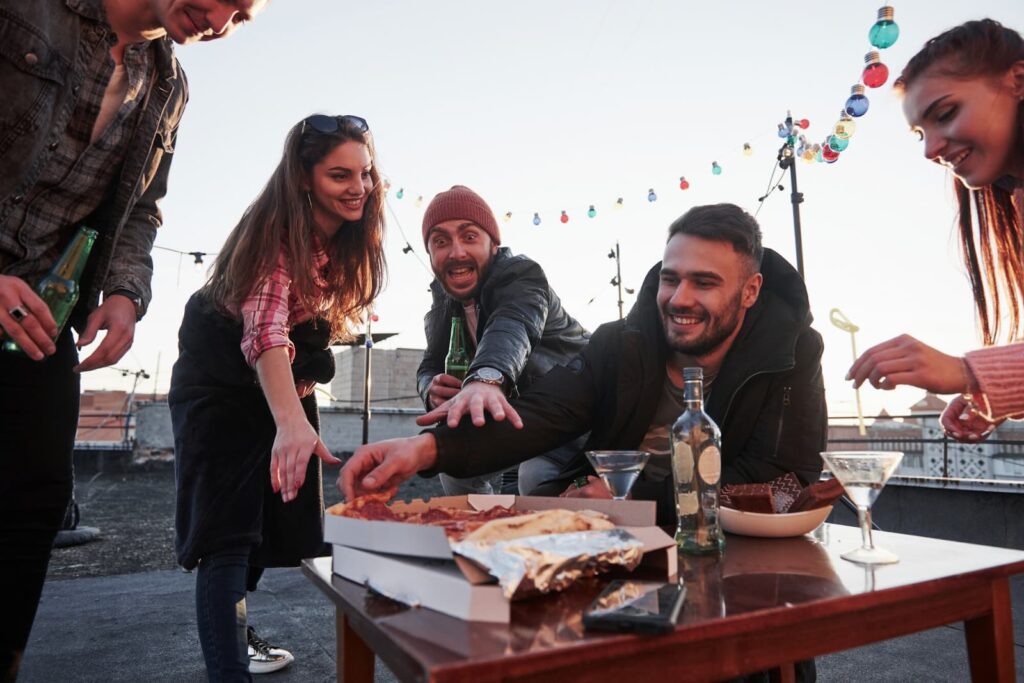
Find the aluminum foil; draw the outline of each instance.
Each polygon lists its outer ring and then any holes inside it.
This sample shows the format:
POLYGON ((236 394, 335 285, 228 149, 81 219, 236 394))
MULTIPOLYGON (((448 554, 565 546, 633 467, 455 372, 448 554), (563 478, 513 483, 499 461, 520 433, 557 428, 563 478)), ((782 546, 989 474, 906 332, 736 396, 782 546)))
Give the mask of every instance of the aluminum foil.
POLYGON ((618 566, 631 570, 640 563, 643 553, 643 542, 622 529, 542 535, 486 544, 469 541, 464 541, 453 544, 453 551, 481 565, 497 578, 507 599, 514 600, 538 594, 562 590, 581 577, 592 576, 618 566))

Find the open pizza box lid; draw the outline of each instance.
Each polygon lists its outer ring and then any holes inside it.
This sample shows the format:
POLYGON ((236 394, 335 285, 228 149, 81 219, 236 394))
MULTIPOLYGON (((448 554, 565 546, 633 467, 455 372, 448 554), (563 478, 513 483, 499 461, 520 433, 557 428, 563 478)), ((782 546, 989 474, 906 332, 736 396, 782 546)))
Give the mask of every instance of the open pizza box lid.
MULTIPOLYGON (((655 525, 655 504, 651 501, 619 501, 592 499, 471 494, 467 496, 453 496, 393 503, 391 507, 399 511, 419 512, 435 507, 484 510, 499 505, 522 511, 537 511, 551 509, 592 510, 605 513, 616 526, 626 529, 644 543, 644 556, 640 566, 654 569, 668 578, 675 577, 677 570, 677 555, 674 539, 655 525)), ((453 553, 447 537, 441 527, 385 521, 364 520, 325 514, 324 540, 335 545, 394 556, 398 559, 452 560, 460 572, 472 584, 492 583, 494 579, 476 564, 453 553)), ((338 563, 339 559, 335 552, 334 572, 351 579, 338 563)))

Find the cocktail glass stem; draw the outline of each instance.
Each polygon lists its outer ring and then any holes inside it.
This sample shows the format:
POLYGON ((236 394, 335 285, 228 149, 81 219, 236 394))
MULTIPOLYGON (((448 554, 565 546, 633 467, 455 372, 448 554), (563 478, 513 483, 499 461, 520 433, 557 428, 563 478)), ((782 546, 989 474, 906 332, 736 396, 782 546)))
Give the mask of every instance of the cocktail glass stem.
POLYGON ((869 507, 857 506, 860 527, 862 534, 862 547, 867 550, 874 550, 872 535, 872 524, 871 511, 869 507))

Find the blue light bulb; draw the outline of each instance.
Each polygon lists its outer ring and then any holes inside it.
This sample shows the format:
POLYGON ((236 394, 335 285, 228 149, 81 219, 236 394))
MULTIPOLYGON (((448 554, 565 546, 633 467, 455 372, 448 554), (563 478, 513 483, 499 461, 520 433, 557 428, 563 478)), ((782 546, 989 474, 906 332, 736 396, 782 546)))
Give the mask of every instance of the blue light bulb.
POLYGON ((594 218, 595 217, 597 213, 595 208, 594 205, 590 205, 588 210, 586 215, 590 218, 594 218))
POLYGON ((715 175, 721 175, 722 171, 722 167, 715 161, 713 162, 712 163, 712 173, 715 175))
POLYGON ((535 226, 539 226, 541 223, 541 219, 538 212, 537 214, 535 211, 532 221, 535 226))
POLYGON ((400 188, 397 192, 396 195, 396 199, 402 199, 404 195, 404 188, 400 188))
POLYGON ((654 202, 657 200, 657 196, 653 188, 650 188, 648 193, 647 198, 649 202, 654 202))
POLYGON ((845 104, 845 111, 853 117, 858 117, 862 116, 868 111, 869 105, 868 98, 864 96, 864 85, 858 84, 851 87, 851 94, 845 104))
POLYGON ((840 138, 836 135, 831 135, 828 139, 827 143, 830 148, 837 152, 842 152, 849 146, 849 139, 840 138))

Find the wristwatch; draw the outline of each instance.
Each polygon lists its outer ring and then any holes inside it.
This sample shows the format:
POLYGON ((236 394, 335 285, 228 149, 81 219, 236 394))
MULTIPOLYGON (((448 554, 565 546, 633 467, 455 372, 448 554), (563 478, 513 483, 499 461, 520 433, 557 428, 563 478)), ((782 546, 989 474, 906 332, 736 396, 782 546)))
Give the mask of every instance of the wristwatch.
POLYGON ((505 380, 504 374, 494 368, 486 367, 481 367, 472 371, 463 381, 463 387, 472 382, 479 382, 494 385, 504 390, 505 380))
POLYGON ((110 292, 108 296, 119 295, 127 298, 134 304, 136 315, 136 322, 139 322, 145 313, 145 308, 143 300, 139 294, 127 289, 118 289, 110 292))

